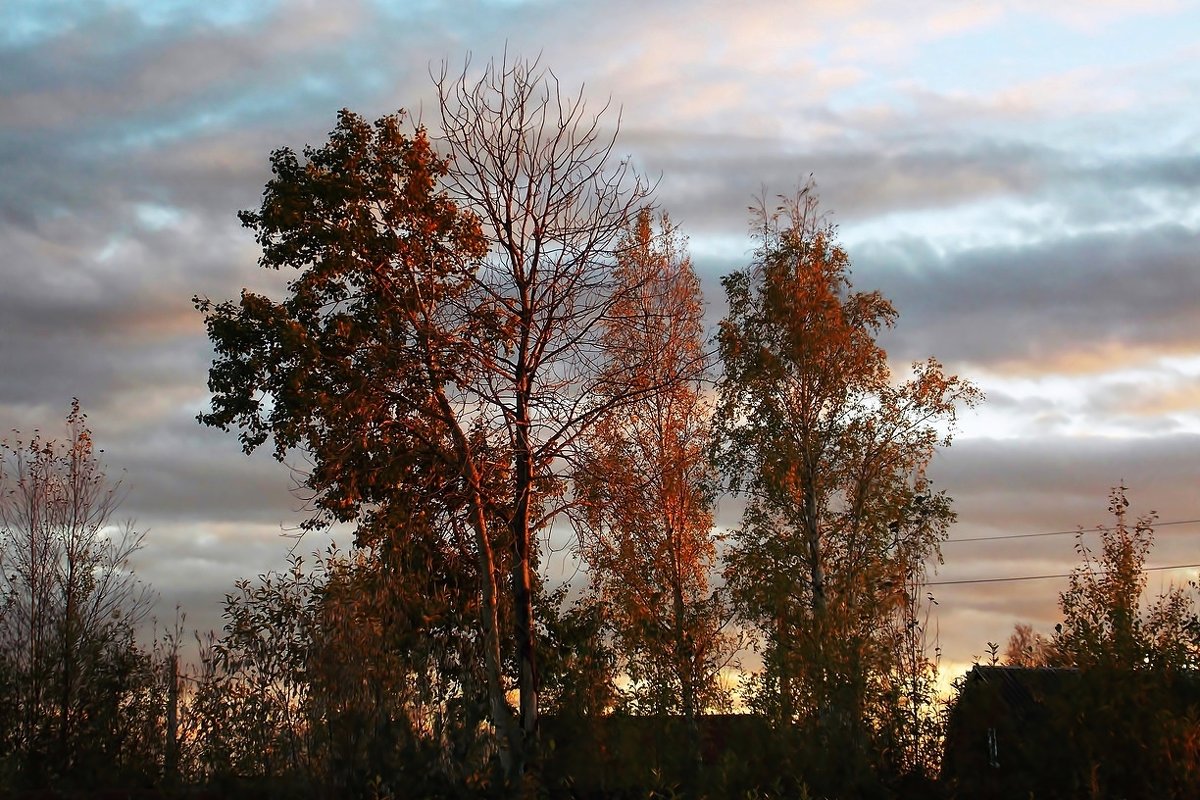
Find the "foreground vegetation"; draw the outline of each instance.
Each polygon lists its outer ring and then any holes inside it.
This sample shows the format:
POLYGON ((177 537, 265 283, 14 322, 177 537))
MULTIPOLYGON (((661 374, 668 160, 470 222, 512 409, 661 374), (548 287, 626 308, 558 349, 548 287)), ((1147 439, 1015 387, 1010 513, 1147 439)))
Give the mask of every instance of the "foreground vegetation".
POLYGON ((630 683, 621 619, 594 595, 569 605, 554 597, 539 598, 545 713, 520 786, 510 784, 498 755, 473 634, 448 586, 388 560, 387 550, 335 551, 237 585, 226 599, 224 632, 202 639, 199 662, 180 666, 178 628, 145 648, 134 638, 151 596, 127 568, 141 538, 111 522, 121 488, 108 482, 77 407, 68 416, 68 439, 6 445, 2 551, 6 577, 0 658, 0 777, 7 795, 136 796, 479 797, 524 795, 554 797, 899 797, 1027 795, 1058 797, 1193 797, 1200 784, 1200 684, 1195 680, 1200 639, 1192 586, 1145 600, 1145 561, 1152 544, 1152 517, 1128 521, 1124 489, 1112 492, 1113 524, 1096 532, 1101 545, 1094 555, 1080 532, 1080 563, 1060 599, 1064 621, 1048 636, 1019 625, 1002 660, 993 647, 992 663, 1072 670, 1042 702, 1034 729, 970 703, 965 682, 960 702, 941 703, 927 682, 919 694, 897 668, 891 685, 910 693, 885 695, 862 724, 860 749, 848 752, 834 737, 846 730, 798 714, 784 721, 765 710, 736 714, 717 713, 735 687, 753 702, 764 696, 762 672, 736 687, 717 681, 694 717, 652 683, 630 683), (1003 725, 1003 772, 989 766, 984 728, 1003 725))

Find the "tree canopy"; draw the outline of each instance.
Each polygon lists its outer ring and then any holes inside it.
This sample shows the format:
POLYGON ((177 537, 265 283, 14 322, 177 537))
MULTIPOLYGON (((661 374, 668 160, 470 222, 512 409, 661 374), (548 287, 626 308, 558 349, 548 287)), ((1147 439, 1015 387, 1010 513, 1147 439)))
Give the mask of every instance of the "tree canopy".
POLYGON ((936 447, 949 444, 957 408, 974 404, 980 395, 970 383, 946 374, 934 359, 914 365, 911 379, 896 383, 877 335, 897 317, 895 307, 878 292, 853 291, 849 258, 821 213, 812 183, 774 209, 756 208, 751 229, 759 245, 749 266, 722 279, 730 307, 717 338, 723 368, 716 414, 716 457, 732 489, 748 497, 742 524, 733 534, 725 571, 740 613, 765 632, 764 671, 757 685, 756 704, 781 720, 812 720, 847 753, 865 752, 865 737, 897 652, 884 621, 920 600, 907 591, 938 548, 953 517, 948 496, 932 489, 924 473, 936 447))
POLYGON ((307 524, 356 520, 361 544, 409 528, 469 555, 482 600, 478 628, 485 645, 492 722, 501 733, 501 756, 512 780, 522 773, 526 748, 536 733, 539 678, 535 644, 539 554, 535 536, 562 510, 563 468, 586 429, 626 395, 596 392, 609 356, 603 333, 605 321, 628 288, 614 272, 620 236, 644 190, 580 99, 563 96, 551 74, 525 62, 489 64, 480 77, 440 81, 441 158, 423 128, 404 134, 402 114, 371 124, 344 110, 324 147, 276 151, 261 210, 241 213, 263 248, 262 267, 298 271, 282 302, 245 291, 238 303, 197 299, 217 354, 209 375, 214 407, 200 421, 222 428, 238 426, 247 451, 272 439, 277 459, 299 450, 313 464, 304 479, 316 512, 307 524), (518 721, 512 721, 506 691, 510 678, 518 690, 518 721))

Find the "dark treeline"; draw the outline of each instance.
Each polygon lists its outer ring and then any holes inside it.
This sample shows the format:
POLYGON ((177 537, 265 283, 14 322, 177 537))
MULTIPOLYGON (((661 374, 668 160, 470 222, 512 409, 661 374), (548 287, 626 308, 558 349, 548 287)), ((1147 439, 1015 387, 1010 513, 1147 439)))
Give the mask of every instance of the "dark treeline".
MULTIPOLYGON (((728 311, 713 338, 703 332, 703 301, 682 234, 615 149, 615 134, 535 63, 490 63, 479 77, 441 75, 438 130, 409 129, 400 113, 371 124, 345 110, 324 146, 274 152, 261 208, 240 214, 262 248, 261 266, 293 276, 281 301, 246 291, 234 302, 196 298, 215 351, 203 424, 238 432, 243 447, 306 458, 307 529, 352 524, 355 544, 238 584, 226 597, 223 632, 201 639, 198 662, 180 667, 178 629, 147 649, 134 642, 148 599, 127 566, 142 539, 110 525, 121 489, 108 483, 77 407, 67 442, 9 442, 3 469, 4 636, 0 655, 1 779, 13 790, 93 791, 106 786, 221 795, 342 797, 651 796, 918 797, 955 787, 936 784, 948 711, 939 697, 924 572, 954 519, 950 498, 924 475, 936 448, 949 445, 956 412, 979 401, 979 392, 929 359, 897 377, 876 339, 898 316, 885 296, 852 287, 849 262, 811 187, 750 210, 755 249, 744 267, 723 279, 728 311), (571 532, 585 586, 548 575, 549 546, 571 532), (726 490, 746 501, 740 525, 725 534, 714 530, 714 501, 726 490)), ((1031 649, 1082 668, 1126 634, 1102 634, 1113 591, 1087 564, 1063 599, 1065 621, 1052 644, 1031 649)), ((1179 641, 1175 672, 1194 668, 1195 628, 1189 597, 1177 592, 1152 609, 1154 638, 1179 641)))

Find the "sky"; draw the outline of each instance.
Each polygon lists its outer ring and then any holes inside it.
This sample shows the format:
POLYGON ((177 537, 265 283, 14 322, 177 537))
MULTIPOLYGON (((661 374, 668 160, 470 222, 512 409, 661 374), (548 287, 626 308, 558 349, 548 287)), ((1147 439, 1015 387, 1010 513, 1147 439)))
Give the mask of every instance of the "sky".
MULTIPOLYGON (((72 398, 79 397, 110 471, 128 490, 121 512, 148 533, 135 568, 160 593, 160 619, 183 607, 190 627, 220 628, 220 601, 236 579, 283 567, 287 553, 319 550, 326 540, 286 537, 304 517, 291 472, 263 452, 246 458, 233 434, 201 427, 194 416, 208 407, 207 370, 213 355, 191 297, 235 298, 243 287, 279 292, 281 279, 256 267, 257 249, 235 212, 258 207, 273 148, 321 144, 344 106, 372 119, 401 108, 431 121, 437 112, 430 74, 502 55, 536 58, 620 126, 617 150, 657 184, 655 199, 687 233, 714 325, 723 311, 719 278, 750 259, 747 210, 756 197, 791 193, 812 175, 852 261, 855 287, 882 290, 899 309, 899 323, 881 339, 897 372, 931 355, 987 393, 984 405, 963 415, 954 445, 936 456, 929 474, 954 498, 958 516, 931 582, 1067 573, 1076 562, 1072 535, 962 542, 953 540, 1072 530, 1104 524, 1109 487, 1124 482, 1135 514, 1157 511, 1161 526, 1151 566, 1200 563, 1200 502, 1200 31, 1200 4, 1157 0, 960 2, 849 0, 731 3, 726 0, 341 0, 162 0, 0 0, 6 22, 0 29, 0 430, 60 432, 72 398)), ((935 625, 946 666, 957 669, 1006 639, 1017 621, 1052 630, 1065 579, 935 585, 935 625)), ((1150 589, 1194 577, 1195 569, 1152 572, 1150 589)), ((718 521, 736 525, 738 503, 724 499, 718 521)))

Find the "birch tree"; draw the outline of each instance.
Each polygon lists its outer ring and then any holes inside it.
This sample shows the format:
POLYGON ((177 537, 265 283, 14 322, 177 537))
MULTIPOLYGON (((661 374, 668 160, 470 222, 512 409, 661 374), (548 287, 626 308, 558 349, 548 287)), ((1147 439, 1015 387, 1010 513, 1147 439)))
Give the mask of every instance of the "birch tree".
POLYGON ((881 293, 853 291, 849 260, 822 214, 811 184, 773 210, 760 205, 752 220, 758 247, 749 266, 722 279, 730 308, 717 333, 723 368, 716 415, 717 457, 733 489, 748 497, 746 514, 731 543, 727 572, 743 616, 762 627, 766 642, 760 700, 773 715, 786 719, 808 719, 847 748, 845 764, 864 749, 873 677, 887 670, 888 647, 879 639, 880 619, 917 598, 905 597, 909 569, 923 570, 927 559, 935 556, 952 515, 947 497, 931 490, 924 473, 936 447, 948 445, 957 407, 974 403, 979 393, 967 382, 946 374, 934 359, 915 364, 911 378, 897 383, 877 337, 896 320, 896 309, 881 293))

